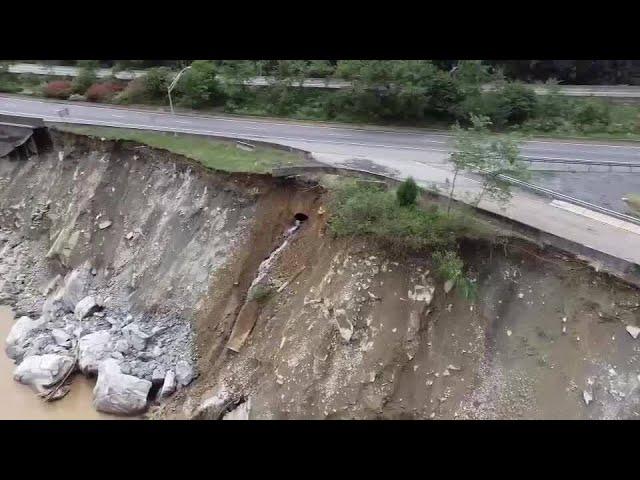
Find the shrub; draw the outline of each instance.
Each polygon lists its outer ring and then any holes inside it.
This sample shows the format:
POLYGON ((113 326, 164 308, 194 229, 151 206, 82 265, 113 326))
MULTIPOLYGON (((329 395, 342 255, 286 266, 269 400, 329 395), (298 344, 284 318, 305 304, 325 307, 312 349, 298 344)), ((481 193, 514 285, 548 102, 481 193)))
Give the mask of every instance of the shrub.
POLYGON ((573 99, 559 93, 556 87, 551 86, 548 94, 539 96, 537 102, 535 117, 546 118, 566 118, 570 116, 573 105, 573 99))
POLYGON ((117 103, 127 104, 136 103, 142 103, 147 100, 151 100, 147 94, 147 91, 145 85, 145 77, 134 79, 128 83, 124 90, 117 95, 114 99, 117 103))
POLYGON ((576 103, 573 110, 572 120, 576 127, 584 131, 593 131, 602 129, 610 123, 611 117, 610 107, 608 103, 595 100, 586 100, 577 102, 576 103))
POLYGON ((365 236, 369 237, 395 253, 422 252, 432 247, 445 248, 454 244, 457 236, 465 234, 470 223, 457 223, 454 216, 448 217, 435 208, 427 210, 400 206, 393 193, 385 191, 373 186, 353 184, 345 185, 335 190, 331 204, 330 230, 337 236, 365 236))
POLYGON ((0 62, 0 92, 7 93, 16 93, 21 91, 22 87, 15 81, 11 77, 8 71, 8 66, 5 62, 0 62))
POLYGON ((72 85, 73 93, 81 94, 85 94, 90 87, 97 81, 97 77, 95 69, 93 65, 88 65, 80 69, 78 76, 73 80, 72 85))
POLYGON ((171 81, 171 70, 166 67, 160 67, 158 68, 153 68, 148 70, 142 81, 144 85, 145 94, 152 99, 165 98, 167 95, 167 89, 171 81))
POLYGON ((22 87, 15 83, 1 79, 0 80, 0 92, 5 93, 18 93, 22 91, 22 87))
POLYGON ((439 251, 433 253, 432 258, 436 271, 437 275, 446 280, 454 281, 461 276, 462 276, 463 272, 464 263, 455 251, 439 251))
POLYGON ((269 285, 258 284, 254 286, 254 287, 251 291, 248 296, 248 301, 255 301, 259 303, 264 303, 273 295, 275 291, 273 287, 269 285))
POLYGON ((417 197, 419 192, 419 187, 415 182, 412 177, 410 177, 402 183, 396 192, 398 203, 402 206, 412 206, 416 204, 417 197))
POLYGON ((458 117, 468 120, 474 115, 488 117, 493 125, 497 127, 519 124, 534 116, 537 108, 537 97, 533 91, 521 84, 514 83, 506 85, 499 90, 484 93, 474 92, 468 94, 455 111, 458 117))
POLYGON ((465 276, 463 270, 464 266, 464 262, 455 251, 451 250, 445 251, 437 251, 432 254, 432 259, 437 275, 446 281, 451 282, 453 286, 457 288, 459 292, 464 297, 469 300, 475 297, 476 291, 475 284, 469 278, 465 276))
POLYGON ((71 95, 72 91, 72 82, 65 80, 61 80, 57 81, 53 81, 46 84, 43 89, 43 93, 45 97, 61 99, 67 99, 71 95))
POLYGON ((104 102, 108 101, 112 99, 116 93, 123 90, 122 85, 116 83, 110 82, 106 82, 104 83, 98 83, 93 85, 87 90, 86 95, 87 100, 93 102, 104 102))
POLYGON ((523 122, 534 115, 537 104, 537 96, 533 90, 519 83, 508 83, 499 93, 498 107, 501 111, 500 113, 507 123, 514 124, 519 124, 523 122))

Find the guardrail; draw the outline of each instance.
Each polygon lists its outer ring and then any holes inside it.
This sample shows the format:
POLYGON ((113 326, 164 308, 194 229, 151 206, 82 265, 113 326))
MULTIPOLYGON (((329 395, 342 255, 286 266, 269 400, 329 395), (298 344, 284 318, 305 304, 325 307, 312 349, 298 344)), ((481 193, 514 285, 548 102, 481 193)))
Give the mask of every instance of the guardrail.
POLYGON ((628 215, 581 200, 567 195, 514 178, 501 174, 498 177, 511 183, 531 190, 540 193, 550 196, 557 199, 566 201, 613 217, 638 225, 640 225, 640 218, 635 217, 628 215))
POLYGON ((623 167, 636 168, 640 167, 640 163, 621 162, 602 160, 591 161, 589 160, 580 160, 549 158, 544 159, 538 158, 523 157, 525 162, 548 163, 568 164, 587 165, 607 166, 612 167, 616 166, 623 167))

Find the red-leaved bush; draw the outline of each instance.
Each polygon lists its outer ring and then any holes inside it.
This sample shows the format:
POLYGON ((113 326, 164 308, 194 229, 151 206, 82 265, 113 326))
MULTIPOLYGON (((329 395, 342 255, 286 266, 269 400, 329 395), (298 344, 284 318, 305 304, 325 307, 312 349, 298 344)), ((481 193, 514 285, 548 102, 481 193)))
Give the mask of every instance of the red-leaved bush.
POLYGON ((109 100, 117 93, 123 90, 123 86, 117 83, 111 82, 107 82, 103 83, 98 83, 94 84, 87 90, 85 94, 88 101, 97 102, 104 102, 109 100))
POLYGON ((43 89, 43 92, 46 97, 62 99, 67 99, 71 95, 72 91, 72 82, 65 80, 58 81, 53 81, 45 85, 43 89))

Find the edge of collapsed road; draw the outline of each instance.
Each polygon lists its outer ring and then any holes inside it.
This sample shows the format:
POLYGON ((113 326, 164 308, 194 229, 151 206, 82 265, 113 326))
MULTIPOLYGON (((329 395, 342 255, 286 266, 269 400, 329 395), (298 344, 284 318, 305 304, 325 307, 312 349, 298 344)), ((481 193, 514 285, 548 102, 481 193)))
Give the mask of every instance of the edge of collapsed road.
MULTIPOLYGON (((496 219, 506 224, 516 233, 521 235, 544 248, 550 247, 572 255, 577 259, 585 262, 597 271, 602 271, 612 275, 630 284, 640 288, 640 265, 632 261, 617 257, 574 241, 559 236, 478 206, 471 205, 453 198, 454 203, 471 207, 482 215, 491 218, 496 219)), ((400 184, 402 180, 383 174, 362 169, 340 166, 323 165, 317 166, 284 167, 273 169, 272 176, 298 176, 307 173, 319 172, 331 174, 364 175, 395 184, 400 184)), ((442 201, 442 200, 450 198, 439 192, 427 190, 427 194, 442 201)), ((561 195, 564 200, 571 197, 561 195)), ((538 191, 537 194, 545 194, 538 191)))
MULTIPOLYGON (((617 257, 576 242, 555 235, 524 223, 474 205, 470 205, 477 211, 494 218, 500 219, 512 227, 518 232, 527 236, 537 243, 544 247, 548 245, 567 252, 586 262, 598 271, 603 270, 631 284, 640 287, 640 266, 632 261, 617 257)), ((338 167, 325 164, 314 156, 310 151, 284 145, 274 142, 252 141, 252 143, 302 154, 305 158, 317 161, 318 165, 279 167, 273 168, 271 176, 298 176, 306 172, 319 172, 339 174, 363 174, 381 179, 396 184, 402 182, 402 180, 383 174, 362 169, 342 166, 338 167)), ((538 194, 558 198, 582 206, 591 204, 560 193, 520 181, 512 183, 524 188, 528 188, 538 194)), ((215 136, 208 135, 214 138, 247 144, 237 137, 215 136)), ((428 192, 438 199, 449 198, 438 192, 428 192)), ((456 203, 468 205, 464 202, 454 199, 456 203)), ((507 181, 516 180, 505 176, 507 181)), ((619 215, 623 215, 616 212, 610 211, 619 215)), ((62 121, 53 123, 66 123, 62 121)), ((640 224, 640 219, 635 222, 640 224)))

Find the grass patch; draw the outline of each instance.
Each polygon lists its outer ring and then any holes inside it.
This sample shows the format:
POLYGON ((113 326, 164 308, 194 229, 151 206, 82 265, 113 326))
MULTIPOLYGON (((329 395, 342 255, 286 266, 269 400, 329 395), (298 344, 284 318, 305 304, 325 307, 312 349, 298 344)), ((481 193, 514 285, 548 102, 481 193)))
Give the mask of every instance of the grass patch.
POLYGON ((413 205, 403 206, 398 202, 394 191, 386 191, 374 185, 359 184, 355 182, 341 182, 332 190, 330 230, 337 236, 358 236, 369 237, 396 254, 409 253, 422 253, 426 251, 441 250, 455 247, 457 239, 461 237, 480 237, 489 233, 477 223, 471 220, 468 213, 455 211, 448 215, 444 214, 435 204, 424 207, 413 205))
POLYGON ((55 127, 62 131, 114 140, 127 140, 170 151, 174 153, 183 155, 197 161, 206 167, 231 172, 269 173, 275 167, 298 165, 303 163, 303 159, 299 154, 266 147, 257 147, 252 151, 240 150, 234 142, 217 140, 204 136, 178 134, 119 128, 70 125, 60 125, 55 127))
MULTIPOLYGON (((415 204, 406 204, 400 194, 399 198, 394 191, 388 191, 372 185, 359 184, 355 182, 341 182, 332 191, 330 229, 336 236, 361 236, 374 241, 394 255, 419 254, 431 254, 436 274, 440 278, 451 283, 451 287, 456 289, 459 294, 468 300, 473 300, 476 295, 476 284, 464 273, 464 264, 458 253, 457 241, 462 237, 471 238, 486 237, 496 234, 469 216, 465 210, 445 214, 435 205, 430 205, 425 208, 415 204)), ((399 190, 411 186, 411 182, 407 181, 401 185, 399 190)))

